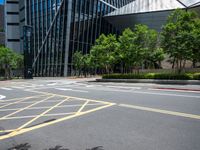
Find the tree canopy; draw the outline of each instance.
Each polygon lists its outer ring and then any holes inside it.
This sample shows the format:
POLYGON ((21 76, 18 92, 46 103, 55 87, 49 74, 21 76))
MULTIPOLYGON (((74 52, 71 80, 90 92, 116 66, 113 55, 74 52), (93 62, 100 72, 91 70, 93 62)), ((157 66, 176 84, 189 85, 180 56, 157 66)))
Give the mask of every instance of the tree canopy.
POLYGON ((111 34, 107 35, 103 34, 99 36, 95 43, 92 47, 89 54, 85 55, 79 52, 75 53, 74 58, 74 67, 85 72, 90 72, 111 73, 114 71, 124 73, 129 73, 136 69, 139 74, 139 69, 152 69, 162 68, 161 63, 166 58, 166 54, 170 58, 170 62, 172 62, 172 67, 177 68, 180 72, 185 66, 187 60, 193 61, 193 65, 195 68, 196 63, 200 61, 200 20, 197 15, 193 12, 176 9, 168 18, 166 24, 162 27, 162 31, 160 33, 152 29, 145 25, 139 24, 135 25, 134 29, 127 28, 118 36, 111 34))
POLYGON ((177 9, 169 16, 166 25, 164 25, 161 33, 162 35, 162 46, 165 51, 169 56, 172 60, 174 68, 175 67, 181 71, 185 66, 186 61, 195 59, 197 62, 197 58, 195 58, 195 54, 196 56, 199 55, 194 53, 199 53, 199 44, 196 42, 199 42, 199 29, 200 31, 199 24, 199 20, 198 16, 194 12, 177 9))
POLYGON ((11 70, 14 69, 19 68, 23 66, 23 56, 12 51, 11 49, 1 46, 0 49, 0 69, 4 70, 5 74, 5 77, 6 79, 11 78, 11 70))

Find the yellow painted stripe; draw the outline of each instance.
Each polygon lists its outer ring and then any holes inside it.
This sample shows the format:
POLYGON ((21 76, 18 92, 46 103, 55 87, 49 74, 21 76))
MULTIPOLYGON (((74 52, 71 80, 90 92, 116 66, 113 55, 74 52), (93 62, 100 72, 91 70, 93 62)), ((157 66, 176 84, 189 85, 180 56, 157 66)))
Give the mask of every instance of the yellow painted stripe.
MULTIPOLYGON (((20 104, 31 104, 39 101, 37 100, 33 100, 35 101, 28 101, 20 102, 20 104)), ((53 102, 51 103, 55 102, 63 101, 61 100, 48 100, 50 101, 46 101, 45 103, 49 102, 49 103, 53 102)), ((7 104, 7 102, 3 102, 0 104, 7 104)), ((45 96, 47 95, 43 96, 43 97, 47 97, 45 96)))
MULTIPOLYGON (((39 116, 37 115, 31 115, 29 116, 19 116, 6 118, 3 120, 9 120, 20 119, 33 118, 39 116)), ((75 112, 69 112, 67 113, 62 113, 50 114, 46 114, 41 117, 55 116, 59 116, 73 114, 77 113, 75 112)), ((1 131, 1 130, 0 129, 0 131, 1 131)))
POLYGON ((29 125, 30 124, 44 115, 55 108, 63 103, 69 99, 70 98, 66 98, 66 99, 58 103, 50 108, 39 115, 26 123, 18 128, 17 130, 21 129, 29 125))
POLYGON ((81 107, 77 112, 77 114, 79 114, 89 102, 89 100, 87 100, 81 107))
POLYGON ((16 129, 11 129, 9 130, 0 130, 0 134, 1 133, 11 132, 15 130, 16 129))
MULTIPOLYGON (((80 100, 84 101, 88 100, 92 102, 94 102, 106 104, 115 104, 113 103, 108 102, 101 100, 96 100, 84 98, 69 96, 59 94, 55 94, 56 96, 63 97, 67 97, 80 100)), ((47 92, 35 91, 31 91, 29 92, 34 92, 40 94, 44 94, 48 95, 49 94, 54 94, 52 93, 47 92)))
POLYGON ((42 124, 28 128, 20 129, 21 130, 16 130, 6 135, 0 136, 0 140, 2 140, 16 136, 20 134, 21 134, 32 131, 33 130, 41 128, 49 125, 53 125, 53 124, 61 122, 67 120, 77 117, 81 116, 82 115, 97 111, 98 110, 100 110, 114 105, 116 104, 111 104, 111 103, 107 105, 106 105, 96 108, 83 112, 81 112, 77 114, 72 115, 61 118, 47 123, 42 124))
MULTIPOLYGON (((8 99, 7 100, 5 99, 1 101, 0 100, 0 104, 8 102, 15 101, 20 99, 29 98, 35 98, 45 96, 47 95, 39 95, 35 96, 23 97, 18 98, 8 99)), ((51 93, 51 95, 52 95, 52 94, 51 93)))
POLYGON ((53 95, 51 96, 50 96, 44 99, 34 103, 28 106, 18 110, 5 116, 1 118, 0 119, 1 120, 13 115, 18 113, 31 107, 38 104, 43 102, 55 96, 53 95))
POLYGON ((2 106, 0 106, 0 108, 2 108, 15 104, 19 103, 31 98, 34 98, 35 96, 32 97, 20 98, 21 100, 10 103, 6 104, 2 106))
MULTIPOLYGON (((57 108, 61 108, 74 107, 78 107, 83 105, 81 104, 75 104, 73 105, 65 105, 57 106, 57 108)), ((44 106, 40 107, 35 107, 27 108, 27 110, 43 109, 47 109, 52 107, 50 106, 44 106)), ((0 109, 0 112, 10 111, 14 111, 17 110, 22 109, 21 106, 20 108, 16 108, 6 109, 0 109)), ((86 105, 92 106, 105 105, 100 103, 96 103, 94 104, 88 104, 86 105)))
POLYGON ((129 108, 131 108, 144 111, 154 112, 164 114, 183 117, 189 118, 196 119, 200 120, 198 119, 200 119, 200 115, 191 114, 179 112, 166 110, 153 108, 147 107, 143 107, 135 105, 123 104, 119 104, 119 106, 129 108))

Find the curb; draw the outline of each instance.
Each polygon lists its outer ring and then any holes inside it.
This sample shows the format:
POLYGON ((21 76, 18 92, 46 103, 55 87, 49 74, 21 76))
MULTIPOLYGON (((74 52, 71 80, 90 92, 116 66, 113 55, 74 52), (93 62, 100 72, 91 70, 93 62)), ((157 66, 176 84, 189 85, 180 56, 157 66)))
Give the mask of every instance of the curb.
POLYGON ((151 79, 96 79, 96 82, 119 82, 134 83, 148 83, 163 84, 179 84, 188 85, 186 84, 193 85, 200 85, 200 80, 165 80, 153 79, 155 80, 151 79))

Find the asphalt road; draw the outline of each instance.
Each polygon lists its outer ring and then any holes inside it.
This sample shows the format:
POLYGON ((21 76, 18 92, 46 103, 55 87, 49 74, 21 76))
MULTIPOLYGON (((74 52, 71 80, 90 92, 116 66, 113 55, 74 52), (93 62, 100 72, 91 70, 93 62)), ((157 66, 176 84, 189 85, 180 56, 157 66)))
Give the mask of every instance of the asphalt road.
POLYGON ((84 79, 47 78, 45 79, 39 78, 32 80, 24 80, 0 81, 0 150, 6 150, 14 145, 24 143, 28 143, 32 146, 31 150, 41 150, 59 145, 72 150, 83 150, 94 147, 103 146, 104 150, 200 150, 200 85, 170 85, 122 83, 103 83, 89 82, 84 79))

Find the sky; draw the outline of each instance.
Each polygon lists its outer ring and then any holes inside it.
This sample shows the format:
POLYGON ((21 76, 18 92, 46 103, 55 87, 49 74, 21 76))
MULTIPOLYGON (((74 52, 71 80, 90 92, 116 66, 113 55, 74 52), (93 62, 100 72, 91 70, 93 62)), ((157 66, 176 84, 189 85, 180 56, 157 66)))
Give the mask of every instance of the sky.
MULTIPOLYGON (((188 5, 195 3, 199 1, 200 1, 200 0, 180 0, 183 2, 188 5)), ((0 0, 0 4, 2 4, 4 1, 5 0, 0 0)))
POLYGON ((0 0, 0 4, 3 4, 4 0, 0 0))
POLYGON ((0 0, 0 4, 3 4, 4 2, 4 0, 0 0))

